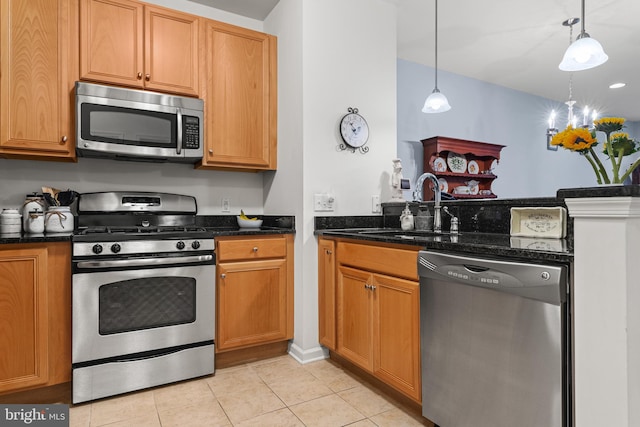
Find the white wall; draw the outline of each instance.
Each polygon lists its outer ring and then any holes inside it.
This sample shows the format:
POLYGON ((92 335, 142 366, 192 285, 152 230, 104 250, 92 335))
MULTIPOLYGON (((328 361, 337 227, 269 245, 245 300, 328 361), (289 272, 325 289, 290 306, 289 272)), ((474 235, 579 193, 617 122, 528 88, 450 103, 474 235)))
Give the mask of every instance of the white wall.
POLYGON ((226 197, 230 198, 232 212, 239 213, 240 207, 248 212, 261 213, 263 209, 262 202, 262 178, 260 174, 194 170, 192 165, 125 162, 103 159, 90 159, 80 158, 77 164, 54 162, 0 159, 0 208, 21 207, 27 193, 41 192, 42 185, 63 190, 70 189, 81 192, 128 190, 133 191, 158 191, 191 195, 196 197, 199 214, 221 214, 221 198, 226 197))
POLYGON ((315 215, 371 215, 371 195, 380 195, 387 190, 392 158, 396 157, 396 58, 396 5, 384 0, 282 0, 265 22, 265 29, 279 37, 279 174, 265 179, 265 212, 285 207, 296 214, 296 230, 295 335, 291 350, 293 356, 304 362, 323 356, 318 343, 317 280, 317 246, 313 225, 315 215), (357 107, 369 123, 371 135, 367 145, 371 150, 366 154, 337 150, 341 141, 337 126, 349 107, 357 107), (336 198, 335 212, 318 212, 313 211, 313 193, 331 192, 336 198))
MULTIPOLYGON (((265 31, 278 37, 278 169, 277 173, 266 173, 265 178, 264 203, 266 212, 295 215, 297 230, 304 222, 304 187, 302 186, 304 146, 303 141, 303 110, 302 106, 303 92, 302 60, 303 50, 302 23, 303 3, 298 0, 281 0, 265 21, 265 31)), ((317 330, 317 309, 310 308, 317 304, 317 298, 313 291, 316 287, 306 285, 303 272, 308 262, 303 256, 304 240, 304 233, 297 232, 295 237, 294 258, 294 342, 290 353, 301 361, 313 360, 323 356, 318 344, 317 335, 313 340, 314 332, 306 332, 317 330), (310 310, 316 313, 316 318, 311 318, 310 310)))
MULTIPOLYGON (((403 176, 412 180, 412 185, 422 171, 422 147, 420 140, 435 136, 444 136, 504 145, 500 162, 495 172, 498 176, 493 185, 494 192, 501 198, 511 198, 549 196, 555 197, 557 189, 596 186, 595 176, 587 160, 578 154, 561 148, 557 151, 547 151, 545 134, 549 112, 555 108, 563 118, 566 113, 566 106, 537 96, 438 70, 438 87, 448 98, 452 107, 450 111, 438 114, 425 114, 420 111, 426 98, 434 88, 434 68, 398 59, 398 152, 403 161, 403 176)), ((627 127, 631 135, 640 138, 637 132, 637 124, 629 123, 627 127)), ((625 159, 627 163, 638 155, 625 159)))

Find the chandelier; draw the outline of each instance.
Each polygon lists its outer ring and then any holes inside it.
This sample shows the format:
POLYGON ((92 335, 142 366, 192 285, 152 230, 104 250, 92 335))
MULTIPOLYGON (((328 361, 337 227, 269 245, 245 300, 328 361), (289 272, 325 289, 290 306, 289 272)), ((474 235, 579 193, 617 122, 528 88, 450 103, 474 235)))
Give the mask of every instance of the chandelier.
MULTIPOLYGON (((579 123, 580 117, 574 113, 574 106, 576 102, 572 97, 572 80, 573 74, 571 74, 569 78, 569 99, 563 104, 567 104, 567 110, 566 127, 571 126, 574 128, 581 127, 586 128, 590 128, 593 126, 593 122, 597 117, 597 110, 590 110, 588 106, 584 106, 581 123, 579 123)), ((552 109, 548 121, 548 127, 546 132, 547 138, 547 149, 556 151, 559 147, 550 145, 551 140, 558 132, 557 124, 558 118, 556 111, 552 109)), ((569 26, 570 30, 569 43, 571 46, 573 25, 577 24, 581 20, 578 18, 569 18, 561 24, 564 26, 569 26)))

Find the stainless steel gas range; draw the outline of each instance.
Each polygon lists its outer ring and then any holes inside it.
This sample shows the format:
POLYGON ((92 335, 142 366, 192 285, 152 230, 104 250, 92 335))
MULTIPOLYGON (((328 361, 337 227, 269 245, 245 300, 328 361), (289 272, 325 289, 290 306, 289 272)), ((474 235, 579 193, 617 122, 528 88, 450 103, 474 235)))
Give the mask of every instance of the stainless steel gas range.
POLYGON ((213 373, 214 369, 215 294, 215 259, 213 234, 195 225, 197 209, 195 197, 163 193, 129 192, 82 193, 78 200, 78 232, 73 236, 72 324, 73 404, 213 373))

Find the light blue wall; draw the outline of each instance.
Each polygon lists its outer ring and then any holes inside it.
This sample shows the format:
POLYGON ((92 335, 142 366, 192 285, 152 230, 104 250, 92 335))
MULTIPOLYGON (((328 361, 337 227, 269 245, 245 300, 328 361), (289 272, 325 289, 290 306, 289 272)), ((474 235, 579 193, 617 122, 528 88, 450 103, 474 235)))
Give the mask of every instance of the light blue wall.
MULTIPOLYGON (((402 159, 404 178, 410 178, 413 184, 422 171, 422 140, 434 136, 444 136, 504 145, 500 162, 494 172, 498 175, 492 186, 493 191, 501 198, 534 197, 555 196, 557 189, 596 186, 595 176, 587 160, 578 154, 560 148, 557 152, 547 150, 545 134, 549 112, 555 108, 563 117, 567 108, 564 104, 504 87, 438 70, 438 87, 447 97, 452 107, 450 111, 438 114, 425 114, 421 112, 424 101, 434 88, 434 68, 399 59, 397 76, 398 140, 398 157, 402 159)), ((627 130, 632 136, 639 135, 640 123, 628 123, 627 130)), ((411 197, 410 191, 405 194, 406 199, 411 197)))

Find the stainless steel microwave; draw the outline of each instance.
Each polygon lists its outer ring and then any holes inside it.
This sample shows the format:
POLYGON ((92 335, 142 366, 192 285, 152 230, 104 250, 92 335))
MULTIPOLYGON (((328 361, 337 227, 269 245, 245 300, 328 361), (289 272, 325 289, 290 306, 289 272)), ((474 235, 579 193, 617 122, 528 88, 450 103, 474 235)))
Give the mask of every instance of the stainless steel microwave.
POLYGON ((203 158, 203 101, 199 99, 147 91, 121 88, 82 82, 76 82, 76 152, 79 157, 106 157, 121 160, 163 162, 176 162, 195 163, 203 158))

